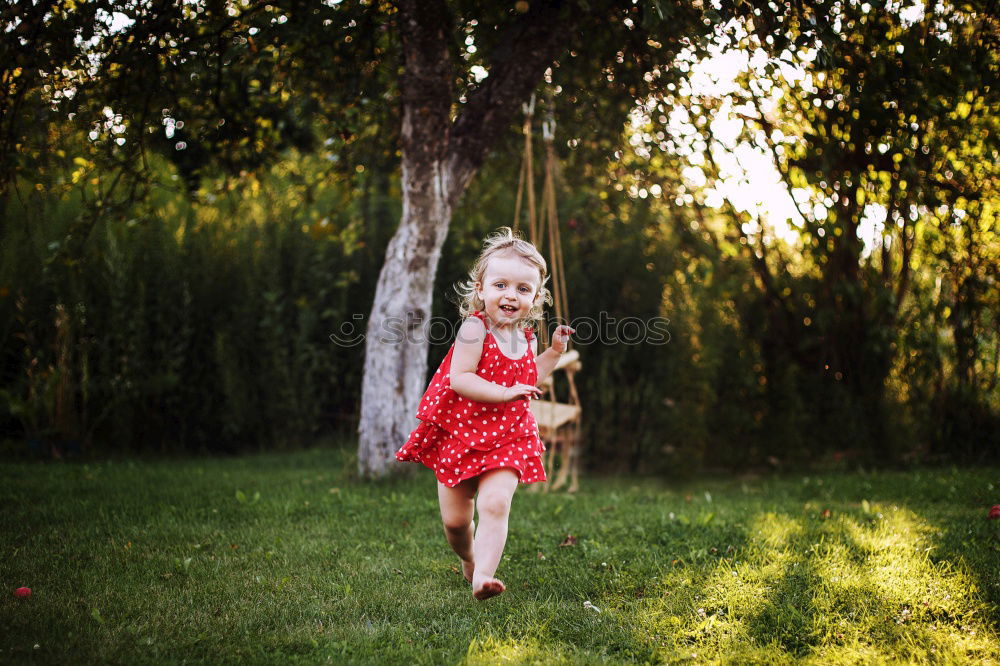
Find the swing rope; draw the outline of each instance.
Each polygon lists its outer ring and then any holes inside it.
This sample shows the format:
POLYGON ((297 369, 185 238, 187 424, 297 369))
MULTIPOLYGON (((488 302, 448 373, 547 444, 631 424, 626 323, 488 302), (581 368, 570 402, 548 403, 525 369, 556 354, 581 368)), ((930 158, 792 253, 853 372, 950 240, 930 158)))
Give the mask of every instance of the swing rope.
POLYGON ((549 248, 552 266, 552 281, 556 320, 560 324, 568 322, 568 300, 566 290, 561 238, 558 226, 558 214, 555 191, 555 184, 558 165, 554 148, 555 122, 554 117, 550 108, 547 119, 543 123, 543 138, 546 148, 546 163, 543 193, 545 212, 545 221, 547 225, 549 248))
MULTIPOLYGON (((550 101, 546 120, 542 123, 543 137, 546 148, 546 160, 545 179, 543 187, 546 211, 545 217, 548 224, 549 250, 551 256, 552 272, 552 283, 556 320, 558 324, 569 324, 569 306, 566 288, 565 271, 555 192, 558 166, 554 143, 556 124, 550 101)), ((569 403, 576 406, 581 406, 573 371, 567 370, 566 377, 569 389, 569 403)), ((579 436, 579 421, 575 420, 570 426, 573 432, 572 437, 576 441, 579 436)), ((554 382, 549 391, 553 401, 555 398, 554 382)), ((568 352, 572 342, 567 345, 568 352)), ((546 329, 544 337, 548 338, 546 329)))
MULTIPOLYGON (((556 125, 551 98, 548 99, 546 118, 542 123, 542 136, 545 146, 544 178, 542 190, 542 214, 540 220, 537 213, 533 187, 534 176, 532 130, 536 98, 532 96, 530 104, 521 105, 525 115, 523 126, 524 150, 515 203, 514 230, 518 227, 525 190, 527 191, 527 209, 530 240, 540 252, 548 251, 555 319, 558 324, 569 323, 569 313, 564 264, 556 198, 556 181, 558 174, 558 163, 554 143, 556 125)), ((546 484, 545 490, 558 488, 565 483, 571 467, 573 476, 570 491, 574 492, 577 486, 578 453, 576 446, 579 441, 581 404, 574 377, 575 372, 579 369, 579 361, 574 359, 564 368, 569 390, 569 406, 576 409, 576 416, 564 423, 563 464, 553 485, 546 484)), ((547 413, 554 415, 557 408, 568 406, 557 401, 554 381, 550 381, 545 391, 547 413)), ((548 475, 553 476, 555 460, 555 447, 551 446, 547 452, 544 464, 548 475)), ((548 327, 542 325, 537 335, 540 346, 546 347, 550 344, 548 327)), ((548 436, 555 442, 559 441, 555 430, 561 426, 555 424, 548 436)))
POLYGON ((520 221, 522 200, 525 188, 527 185, 528 214, 529 236, 533 243, 537 233, 537 222, 533 170, 534 172, 533 159, 532 126, 535 104, 535 95, 533 94, 529 103, 521 104, 525 116, 522 129, 524 136, 524 149, 515 204, 514 220, 513 229, 517 231, 520 221))
MULTIPOLYGON (((530 102, 522 105, 524 120, 522 128, 524 139, 524 147, 516 194, 513 229, 517 231, 522 215, 522 207, 526 192, 529 240, 542 252, 547 241, 550 271, 552 277, 551 288, 555 309, 556 322, 563 323, 568 322, 568 301, 564 276, 564 266, 555 189, 558 165, 554 145, 554 139, 556 123, 550 106, 546 119, 542 123, 542 133, 545 146, 545 160, 542 196, 542 215, 539 221, 535 197, 532 129, 536 97, 532 95, 530 102)), ((540 343, 548 345, 548 329, 543 327, 539 333, 540 343)))

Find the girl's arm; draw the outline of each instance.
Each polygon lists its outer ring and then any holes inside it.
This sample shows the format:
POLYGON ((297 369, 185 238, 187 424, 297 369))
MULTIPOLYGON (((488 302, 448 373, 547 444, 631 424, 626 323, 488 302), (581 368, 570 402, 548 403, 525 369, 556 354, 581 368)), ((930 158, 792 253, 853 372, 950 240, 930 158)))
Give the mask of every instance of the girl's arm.
POLYGON ((566 351, 571 333, 576 332, 567 325, 559 325, 553 333, 552 343, 550 347, 540 355, 537 355, 537 337, 532 338, 533 351, 535 355, 538 378, 536 383, 541 384, 551 373, 558 362, 561 355, 566 351))
POLYGON ((450 368, 450 386, 456 393, 470 400, 489 403, 501 403, 535 394, 540 394, 541 390, 536 387, 519 384, 509 387, 505 387, 486 380, 476 374, 486 333, 485 325, 479 318, 469 318, 460 327, 456 340, 450 368))

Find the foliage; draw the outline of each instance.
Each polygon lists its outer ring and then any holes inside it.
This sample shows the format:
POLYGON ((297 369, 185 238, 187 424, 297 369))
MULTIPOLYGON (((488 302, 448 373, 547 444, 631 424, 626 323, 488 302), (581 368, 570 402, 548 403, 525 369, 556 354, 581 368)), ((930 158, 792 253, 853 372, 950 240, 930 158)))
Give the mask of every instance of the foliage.
MULTIPOLYGON (((844 449, 844 439, 876 461, 928 453, 925 439, 913 448, 913 431, 893 416, 897 395, 886 395, 907 327, 925 325, 914 320, 927 308, 910 290, 931 293, 922 282, 946 275, 932 299, 954 298, 963 312, 950 318, 948 362, 957 372, 954 389, 939 381, 937 396, 961 393, 966 455, 985 455, 997 446, 995 422, 996 344, 995 308, 988 307, 1000 261, 1000 238, 996 236, 997 93, 996 22, 987 12, 971 7, 936 6, 916 13, 847 3, 826 14, 801 7, 798 23, 827 24, 826 38, 780 50, 761 20, 727 25, 725 49, 737 47, 749 62, 740 84, 722 95, 696 91, 690 81, 664 98, 655 98, 641 110, 642 130, 630 185, 633 190, 663 181, 666 194, 697 208, 690 221, 695 230, 714 219, 705 253, 717 270, 735 251, 753 276, 753 296, 728 293, 744 334, 760 354, 760 374, 771 415, 779 417, 794 396, 812 413, 800 429, 820 436, 813 450, 844 449), (786 220, 768 220, 759 210, 724 202, 721 219, 711 201, 748 145, 770 156, 795 204, 792 239, 775 232, 786 220), (703 180, 662 171, 648 155, 658 150, 678 154, 703 180), (676 135, 677 117, 689 118, 686 134, 676 135)), ((929 421, 952 418, 937 410, 929 419, 925 402, 910 402, 937 453, 953 450, 950 434, 926 432, 929 421)))
POLYGON ((1000 659, 997 524, 984 517, 996 490, 997 468, 708 481, 668 488, 650 479, 593 480, 577 495, 517 493, 506 551, 498 572, 509 592, 487 603, 474 602, 443 536, 430 476, 376 484, 356 481, 352 455, 345 449, 221 459, 2 466, 0 532, 5 553, 0 572, 10 589, 24 584, 34 591, 29 599, 0 595, 0 614, 12 660, 131 662, 229 659, 242 662, 493 663, 504 660, 550 663, 772 662, 983 663, 1000 659), (570 533, 576 544, 560 547, 570 533))
POLYGON ((61 0, 43 3, 20 2, 6 10, 13 38, 4 41, 4 127, 2 186, 45 158, 49 143, 37 126, 57 114, 91 135, 106 167, 118 167, 128 178, 149 179, 149 152, 166 155, 193 189, 200 173, 210 166, 235 174, 271 163, 289 148, 311 152, 321 140, 341 157, 347 169, 354 169, 351 153, 369 151, 373 127, 389 147, 396 130, 390 104, 373 104, 373 99, 390 100, 384 73, 395 73, 394 59, 382 60, 390 52, 392 35, 383 26, 392 9, 381 4, 370 9, 363 3, 288 3, 214 2, 152 6, 145 2, 106 0, 83 3, 61 0), (315 124, 328 118, 319 134, 315 124))
MULTIPOLYGON (((540 85, 537 118, 558 119, 555 145, 562 166, 558 196, 573 318, 669 318, 668 345, 581 342, 586 457, 595 467, 680 473, 701 468, 760 466, 987 458, 998 450, 998 387, 997 90, 996 19, 978 5, 935 5, 918 14, 851 3, 725 3, 718 11, 691 3, 566 3, 566 47, 540 85), (770 155, 799 209, 792 235, 776 234, 778 223, 717 197, 739 138, 770 155), (749 65, 734 91, 715 96, 693 92, 696 62, 724 48, 744 48, 749 65), (740 133, 730 142, 710 131, 727 114, 740 122, 740 133), (670 118, 683 112, 691 120, 682 133, 670 118)), ((326 337, 369 310, 385 248, 399 218, 398 38, 394 7, 387 3, 210 3, 167 6, 102 1, 18 3, 2 48, 0 333, 6 342, 0 368, 0 423, 8 436, 66 452, 96 442, 102 450, 237 450, 294 443, 354 422, 361 371, 360 350, 337 348, 326 337)), ((456 213, 436 280, 434 314, 454 317, 449 297, 487 232, 511 221, 521 142, 512 130, 502 136, 456 213)), ((518 18, 518 6, 450 3, 456 110, 483 86, 476 73, 504 48, 501 26, 518 18)), ((430 351, 433 369, 451 342, 442 340, 430 351)))
MULTIPOLYGON (((148 200, 94 221, 86 241, 71 255, 63 250, 73 240, 74 224, 100 184, 81 180, 58 197, 21 186, 22 198, 9 197, 5 207, 19 223, 4 228, 3 298, 0 309, 3 330, 19 344, 4 347, 4 381, 8 411, 6 427, 16 418, 30 440, 50 440, 55 450, 87 447, 93 439, 116 442, 114 449, 236 450, 259 446, 288 446, 351 417, 335 410, 350 401, 359 370, 353 353, 338 353, 328 336, 365 305, 365 294, 357 290, 364 236, 353 184, 324 173, 324 159, 302 156, 240 181, 210 180, 194 199, 182 189, 155 188, 148 200)), ((163 164, 162 181, 181 180, 163 164)))

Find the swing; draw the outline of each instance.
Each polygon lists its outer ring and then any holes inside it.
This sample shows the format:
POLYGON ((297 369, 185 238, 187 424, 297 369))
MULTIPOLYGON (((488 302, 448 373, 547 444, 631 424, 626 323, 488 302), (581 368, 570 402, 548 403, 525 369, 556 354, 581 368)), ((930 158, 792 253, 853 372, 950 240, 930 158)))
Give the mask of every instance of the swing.
MULTIPOLYGON (((569 349, 560 359, 550 375, 541 385, 546 399, 534 400, 530 406, 546 448, 543 461, 547 477, 552 478, 557 456, 560 460, 557 478, 546 484, 546 490, 558 490, 569 482, 568 492, 577 492, 579 485, 579 441, 582 410, 574 376, 582 367, 579 352, 569 349), (554 381, 557 371, 565 374, 569 390, 569 402, 557 402, 554 381)), ((553 143, 555 122, 550 109, 549 116, 541 125, 546 149, 545 174, 542 197, 543 215, 540 226, 537 219, 533 183, 532 123, 535 101, 534 95, 530 103, 523 105, 525 146, 515 205, 514 227, 516 231, 520 219, 522 195, 527 190, 527 209, 530 241, 541 250, 543 240, 548 239, 549 264, 552 269, 552 289, 556 319, 560 322, 568 322, 568 310, 561 243, 555 195, 556 156, 553 143)), ((547 329, 543 326, 539 332, 540 343, 546 346, 549 342, 547 329)))

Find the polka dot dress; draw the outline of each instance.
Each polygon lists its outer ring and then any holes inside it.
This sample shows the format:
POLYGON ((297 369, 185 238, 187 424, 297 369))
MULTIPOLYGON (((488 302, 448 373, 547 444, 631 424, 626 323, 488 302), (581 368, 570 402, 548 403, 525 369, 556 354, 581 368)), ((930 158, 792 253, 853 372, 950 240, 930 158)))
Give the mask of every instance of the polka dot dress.
MULTIPOLYGON (((433 377, 419 405, 417 416, 422 422, 396 454, 396 460, 418 462, 433 470, 438 480, 450 487, 491 469, 510 468, 518 472, 521 484, 547 481, 540 456, 544 449, 527 399, 519 399, 504 403, 484 403, 466 399, 450 388, 450 367, 454 344, 433 377)), ((517 383, 534 385, 537 380, 537 370, 530 343, 533 332, 525 330, 529 348, 520 359, 511 359, 502 353, 493 335, 488 330, 483 343, 483 349, 476 373, 484 379, 503 386, 511 386, 517 383)), ((485 322, 485 314, 478 312, 474 314, 485 322)))

